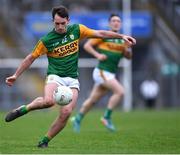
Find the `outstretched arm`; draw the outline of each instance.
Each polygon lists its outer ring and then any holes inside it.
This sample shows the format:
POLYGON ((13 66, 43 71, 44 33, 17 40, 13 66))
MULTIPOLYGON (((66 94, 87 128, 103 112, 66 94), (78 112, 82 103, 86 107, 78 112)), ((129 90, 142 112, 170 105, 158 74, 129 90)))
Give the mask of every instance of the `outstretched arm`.
POLYGON ((18 77, 27 69, 28 69, 33 62, 36 58, 33 57, 32 54, 29 54, 29 55, 25 57, 25 58, 17 69, 15 73, 11 76, 6 78, 6 81, 7 85, 12 86, 18 77))
POLYGON ((136 39, 132 37, 127 35, 121 34, 115 32, 103 30, 96 30, 90 29, 87 27, 81 24, 80 25, 80 39, 87 38, 104 38, 102 39, 107 38, 116 38, 125 40, 126 43, 128 47, 129 47, 136 44, 136 39))
POLYGON ((94 37, 101 38, 117 38, 125 40, 126 44, 129 46, 135 45, 136 43, 136 39, 130 36, 125 35, 110 31, 102 30, 96 30, 94 33, 94 37))

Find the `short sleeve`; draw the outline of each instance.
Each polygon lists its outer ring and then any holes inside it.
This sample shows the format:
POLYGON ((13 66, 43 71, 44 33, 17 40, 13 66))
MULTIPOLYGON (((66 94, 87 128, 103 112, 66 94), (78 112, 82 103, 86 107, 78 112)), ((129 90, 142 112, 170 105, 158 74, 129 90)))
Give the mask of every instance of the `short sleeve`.
POLYGON ((89 38, 93 37, 95 32, 95 30, 89 28, 81 24, 79 24, 80 30, 80 39, 89 38))
POLYGON ((41 40, 40 39, 34 48, 32 52, 32 56, 35 58, 36 58, 47 53, 49 51, 47 49, 41 40))

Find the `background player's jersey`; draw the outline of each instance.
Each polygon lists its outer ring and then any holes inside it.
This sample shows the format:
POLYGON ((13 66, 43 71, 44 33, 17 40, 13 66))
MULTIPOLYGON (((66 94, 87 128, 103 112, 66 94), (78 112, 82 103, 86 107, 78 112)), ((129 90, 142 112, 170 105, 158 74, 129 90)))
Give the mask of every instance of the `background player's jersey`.
POLYGON ((32 55, 36 58, 44 54, 46 54, 48 58, 48 67, 47 74, 55 74, 61 77, 68 77, 77 78, 78 74, 78 65, 79 45, 79 40, 84 38, 87 37, 92 37, 94 33, 94 30, 88 28, 83 25, 79 24, 72 24, 74 25, 69 25, 67 28, 67 32, 63 34, 60 34, 53 30, 49 33, 40 39, 34 49, 32 55))
POLYGON ((106 55, 107 57, 107 59, 103 61, 99 61, 98 66, 96 66, 100 69, 108 71, 114 73, 116 73, 118 68, 118 64, 120 60, 123 56, 123 51, 126 50, 126 46, 124 40, 122 39, 91 39, 91 43, 92 45, 97 47, 97 50, 101 53, 106 55))

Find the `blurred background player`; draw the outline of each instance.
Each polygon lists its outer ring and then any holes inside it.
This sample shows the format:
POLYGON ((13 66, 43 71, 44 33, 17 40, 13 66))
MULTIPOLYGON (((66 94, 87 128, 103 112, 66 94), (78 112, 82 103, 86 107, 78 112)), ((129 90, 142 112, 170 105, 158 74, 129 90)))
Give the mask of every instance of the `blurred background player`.
POLYGON ((17 118, 26 114, 31 111, 38 109, 48 108, 54 106, 55 104, 53 97, 53 93, 59 85, 64 85, 69 87, 73 90, 73 95, 72 102, 66 106, 60 107, 59 115, 56 119, 52 124, 49 130, 39 143, 37 147, 44 148, 48 146, 48 142, 62 130, 65 126, 70 115, 76 104, 78 96, 79 85, 78 76, 78 62, 79 44, 79 40, 89 37, 106 38, 121 38, 126 40, 127 44, 135 44, 135 39, 131 37, 124 35, 107 31, 100 30, 98 31, 90 29, 80 24, 75 24, 69 25, 69 14, 67 9, 63 6, 59 6, 52 9, 52 14, 54 26, 53 30, 39 40, 32 53, 27 56, 20 65, 12 76, 6 78, 6 83, 11 87, 17 79, 25 70, 29 68, 33 61, 42 55, 46 54, 48 58, 48 64, 47 77, 46 84, 44 90, 44 97, 38 97, 31 102, 27 105, 21 106, 13 110, 6 115, 5 121, 8 122, 12 121, 17 118))
MULTIPOLYGON (((72 118, 74 131, 79 132, 80 130, 80 125, 82 120, 85 115, 97 101, 101 99, 108 91, 112 91, 112 95, 107 103, 107 107, 104 113, 104 115, 101 119, 101 122, 111 131, 115 131, 115 128, 111 120, 111 116, 114 109, 120 102, 124 94, 124 89, 120 82, 116 79, 115 74, 117 73, 119 61, 124 57, 131 60, 132 54, 127 45, 124 41, 123 39, 89 39, 84 46, 84 49, 95 57, 99 60, 98 66, 94 69, 93 74, 94 83, 95 83, 91 92, 90 96, 85 100, 76 116, 72 118), (96 46, 97 50, 95 48, 96 46)), ((111 14, 109 18, 109 23, 110 31, 115 32, 119 32, 121 28, 121 20, 119 15, 117 14, 111 14)))

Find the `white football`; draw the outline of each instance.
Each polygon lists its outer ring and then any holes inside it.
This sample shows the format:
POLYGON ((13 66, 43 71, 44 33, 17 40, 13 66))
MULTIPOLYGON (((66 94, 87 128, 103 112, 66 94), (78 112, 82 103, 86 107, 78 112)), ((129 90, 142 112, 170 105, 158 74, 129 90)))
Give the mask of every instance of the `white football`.
POLYGON ((63 106, 68 104, 72 101, 73 93, 71 89, 69 87, 65 86, 58 86, 56 90, 54 91, 53 95, 55 102, 59 105, 63 106))

